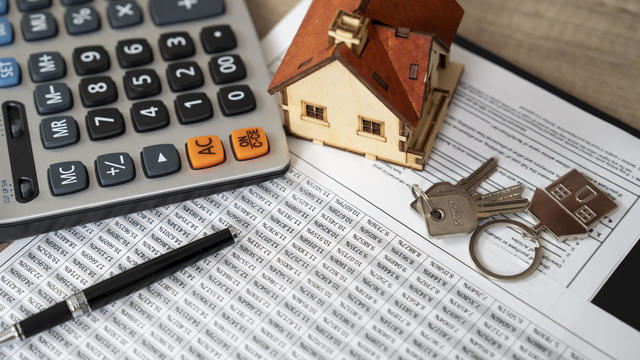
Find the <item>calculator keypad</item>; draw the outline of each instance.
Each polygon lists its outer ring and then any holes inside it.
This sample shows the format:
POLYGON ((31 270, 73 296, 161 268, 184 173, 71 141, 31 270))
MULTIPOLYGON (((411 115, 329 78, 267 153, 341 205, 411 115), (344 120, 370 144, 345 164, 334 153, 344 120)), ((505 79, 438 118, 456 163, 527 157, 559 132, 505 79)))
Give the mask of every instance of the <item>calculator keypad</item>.
POLYGON ((129 154, 125 153, 112 153, 110 154, 100 155, 95 162, 96 175, 100 186, 105 187, 120 185, 132 181, 135 177, 135 169, 133 160, 129 154))
POLYGON ((80 161, 69 161, 52 164, 48 170, 48 178, 50 190, 53 196, 63 196, 76 193, 86 189, 89 185, 89 181, 86 167, 80 161))
POLYGON ((172 91, 179 92, 198 88, 204 84, 204 76, 198 63, 191 61, 186 62, 172 63, 167 68, 166 73, 167 79, 172 91))
POLYGON ((168 109, 167 108, 162 101, 156 100, 152 100, 150 101, 144 101, 133 104, 130 111, 130 114, 134 128, 138 132, 146 132, 156 130, 168 126, 170 121, 168 109))
POLYGON ((223 14, 225 11, 225 4, 223 0, 207 0, 205 1, 191 0, 171 1, 163 0, 149 0, 149 10, 154 23, 157 25, 165 25, 201 19, 223 14))
POLYGON ((55 37, 58 33, 58 27, 55 19, 50 12, 46 11, 41 12, 29 13, 24 14, 21 21, 21 25, 23 37, 26 41, 37 41, 55 37))
POLYGON ((128 40, 123 40, 119 42, 116 48, 116 55, 119 63, 122 68, 128 68, 146 65, 154 61, 153 53, 150 45, 146 39, 130 39, 128 40))
POLYGON ((255 97, 251 89, 245 85, 237 85, 233 86, 229 86, 221 88, 217 95, 220 106, 222 111, 225 116, 234 116, 249 112, 256 108, 256 102, 255 97))
POLYGON ((225 161, 225 151, 222 142, 218 136, 210 135, 212 136, 201 136, 188 139, 186 146, 186 151, 190 166, 192 169, 197 170, 209 168, 220 164, 225 161))
POLYGON ((57 80, 66 76, 66 64, 64 59, 59 52, 44 52, 40 53, 31 54, 28 61, 29 72, 33 82, 43 82, 57 80))
POLYGON ((89 75, 104 72, 110 69, 111 65, 109 54, 103 46, 87 46, 85 47, 80 47, 75 49, 73 53, 73 60, 74 66, 78 75, 89 75))
POLYGON ((80 138, 80 135, 78 125, 75 119, 69 116, 56 116, 43 119, 40 124, 40 132, 43 145, 46 149, 53 149, 60 148, 72 145, 78 142, 80 138))
POLYGON ((85 6, 72 7, 68 7, 65 13, 65 25, 67 30, 70 35, 78 35, 98 31, 101 25, 100 18, 95 8, 89 4, 85 6))
POLYGON ((119 29, 134 26, 140 24, 143 18, 142 11, 140 7, 136 1, 110 1, 107 10, 107 17, 111 27, 115 29, 119 29))
POLYGON ((157 73, 152 69, 142 69, 140 70, 132 70, 125 73, 123 81, 127 97, 131 100, 147 98, 159 94, 161 91, 161 84, 157 73))
POLYGON ((71 109, 73 105, 73 100, 70 89, 68 87, 65 83, 50 83, 36 86, 34 93, 35 106, 40 115, 47 115, 62 112, 71 109))
POLYGON ((179 154, 174 145, 167 144, 144 147, 141 153, 141 158, 145 175, 149 178, 156 178, 166 176, 178 172, 181 168, 181 163, 179 154))
POLYGON ((0 46, 3 46, 8 45, 13 43, 14 39, 13 27, 12 26, 8 19, 3 17, 0 17, 0 46))
POLYGON ((185 124, 189 124, 207 120, 213 117, 214 113, 212 104, 208 97, 205 93, 200 92, 196 93, 190 93, 177 96, 174 103, 177 116, 180 123, 185 124))
POLYGON ((20 68, 17 62, 14 58, 0 58, 0 88, 5 88, 15 86, 21 83, 21 73, 20 68))
POLYGON ((214 83, 220 85, 238 81, 244 79, 246 76, 246 70, 243 60, 237 55, 225 55, 213 57, 209 63, 210 70, 214 83))
MULTIPOLYGON (((214 190, 218 184, 251 182, 281 173, 286 165, 286 146, 275 106, 260 104, 262 113, 226 119, 256 110, 256 95, 261 103, 266 99, 263 89, 268 82, 266 70, 254 72, 262 66, 257 39, 253 34, 243 3, 233 0, 226 0, 230 15, 188 25, 189 20, 225 13, 225 0, 115 0, 103 1, 81 0, 0 0, 0 52, 7 58, 0 58, 0 107, 7 99, 16 102, 10 113, 26 122, 28 129, 12 123, 4 132, 11 137, 30 137, 35 172, 28 175, 34 187, 30 196, 27 188, 22 199, 49 205, 51 196, 56 196, 56 212, 90 203, 104 194, 116 205, 133 190, 138 194, 157 193, 183 186, 189 193, 196 182, 214 190), (267 135, 277 138, 277 152, 269 149, 267 135), (184 23, 184 26, 156 27, 152 23, 184 23), (271 150, 272 158, 247 163, 243 162, 266 155, 271 150), (21 6, 34 6, 25 12, 18 12, 21 6), (245 133, 232 135, 233 130, 243 128, 245 133), (256 130, 252 126, 263 126, 268 132, 256 130), (20 70, 29 72, 24 80, 20 70), (7 3, 16 7, 7 9, 7 3)), ((13 187, 21 192, 24 185, 21 181, 13 187)))
POLYGON ((83 78, 80 83, 79 88, 80 95, 82 102, 85 107, 95 107, 110 104, 114 102, 118 99, 118 94, 115 82, 109 76, 97 76, 93 77, 83 78))
POLYGON ((90 111, 87 113, 86 122, 87 130, 91 139, 95 141, 109 139, 120 135, 125 132, 125 124, 123 116, 117 108, 105 108, 90 111))
POLYGON ((40 10, 47 8, 51 6, 51 0, 17 0, 18 9, 22 12, 26 12, 40 10))
POLYGON ((230 138, 234 155, 237 160, 244 161, 254 159, 268 154, 269 150, 269 142, 266 134, 262 128, 258 127, 239 129, 232 132, 230 138))
POLYGON ((195 55, 195 45, 193 39, 187 32, 173 32, 160 35, 158 43, 162 57, 166 61, 170 61, 183 59, 195 55))
POLYGON ((237 47, 237 41, 234 33, 229 25, 218 25, 204 28, 200 34, 201 40, 206 53, 217 53, 232 50, 237 47))

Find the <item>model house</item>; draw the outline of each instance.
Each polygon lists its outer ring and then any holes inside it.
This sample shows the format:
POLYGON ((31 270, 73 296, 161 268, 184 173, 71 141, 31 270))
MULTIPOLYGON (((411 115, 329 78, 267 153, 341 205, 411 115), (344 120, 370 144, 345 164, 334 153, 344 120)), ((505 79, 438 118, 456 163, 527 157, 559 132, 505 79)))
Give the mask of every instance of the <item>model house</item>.
POLYGON ((280 93, 284 125, 291 134, 319 143, 362 154, 371 159, 378 159, 421 170, 424 166, 446 114, 449 104, 462 72, 462 65, 449 62, 449 50, 463 15, 463 9, 453 0, 314 0, 269 88, 271 94, 280 93))

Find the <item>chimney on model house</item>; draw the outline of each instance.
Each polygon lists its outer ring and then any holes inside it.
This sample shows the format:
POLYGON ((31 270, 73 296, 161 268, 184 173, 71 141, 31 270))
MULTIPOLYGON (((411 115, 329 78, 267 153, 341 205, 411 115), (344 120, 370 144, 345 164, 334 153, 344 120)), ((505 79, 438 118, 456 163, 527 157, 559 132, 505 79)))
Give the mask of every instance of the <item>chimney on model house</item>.
POLYGON ((336 15, 329 28, 329 48, 340 43, 344 43, 355 52, 357 56, 360 56, 366 45, 368 33, 368 26, 370 22, 370 19, 365 17, 339 10, 336 15))

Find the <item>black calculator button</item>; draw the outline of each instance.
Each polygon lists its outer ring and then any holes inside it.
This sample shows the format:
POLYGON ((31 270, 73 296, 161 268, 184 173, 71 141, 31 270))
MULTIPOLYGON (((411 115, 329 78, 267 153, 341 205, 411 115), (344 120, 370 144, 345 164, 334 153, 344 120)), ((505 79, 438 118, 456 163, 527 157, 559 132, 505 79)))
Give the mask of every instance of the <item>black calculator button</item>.
POLYGON ((77 5, 90 2, 94 0, 61 0, 62 4, 66 6, 70 6, 77 5))
POLYGON ((109 70, 111 65, 109 55, 103 46, 87 46, 85 47, 80 47, 75 49, 73 53, 73 60, 74 66, 78 75, 88 75, 103 72, 109 70))
POLYGON ((190 21, 207 18, 225 13, 225 4, 224 0, 149 0, 149 10, 152 18, 155 25, 165 25, 190 21))
POLYGON ((72 117, 68 116, 57 116, 43 119, 40 124, 40 133, 43 146, 47 149, 53 149, 68 146, 77 143, 80 139, 79 130, 76 120, 72 117))
POLYGON ((41 82, 57 80, 66 76, 66 64, 64 59, 60 53, 56 52, 43 52, 41 53, 36 53, 29 56, 28 63, 29 72, 33 82, 41 82))
POLYGON ((21 25, 23 37, 26 41, 37 41, 55 37, 58 33, 58 27, 55 18, 47 10, 42 12, 26 13, 22 16, 21 25))
POLYGON ((175 32, 171 33, 162 34, 159 41, 159 46, 161 54, 164 60, 168 61, 177 60, 189 57, 195 55, 195 45, 190 35, 185 32, 175 32))
POLYGON ((34 91, 34 98, 37 110, 40 115, 52 114, 68 110, 73 106, 73 99, 70 90, 66 84, 62 83, 53 83, 49 84, 37 85, 34 91))
POLYGON ((243 85, 235 85, 221 88, 217 95, 220 106, 222 111, 225 116, 232 116, 250 112, 256 108, 256 101, 253 93, 249 86, 243 85))
POLYGON ((225 84, 241 80, 246 77, 246 69, 242 60, 238 55, 224 55, 212 58, 209 64, 210 71, 215 84, 225 84))
POLYGON ((80 161, 70 161, 66 162, 62 162, 50 165, 48 169, 48 179, 51 192, 53 196, 64 196, 79 192, 86 189, 89 184, 87 171, 85 166, 80 161))
POLYGON ((133 161, 129 154, 125 153, 113 153, 99 156, 98 157, 95 162, 95 169, 99 186, 106 187, 120 185, 132 181, 135 177, 135 169, 133 161))
POLYGON ((130 100, 146 98, 159 94, 161 91, 161 85, 160 80, 155 70, 149 69, 143 69, 139 70, 132 70, 125 73, 123 80, 124 86, 127 96, 130 100))
POLYGON ((123 116, 117 108, 106 108, 104 109, 100 109, 89 111, 85 119, 88 132, 90 138, 95 141, 98 140, 102 140, 118 136, 125 132, 125 125, 123 116))
POLYGON ((123 40, 118 42, 116 49, 116 53, 119 64, 123 68, 128 68, 145 65, 151 63, 154 59, 152 50, 150 44, 144 39, 131 39, 127 40, 123 40))
POLYGON ((119 29, 141 24, 143 16, 141 8, 136 1, 129 0, 127 1, 110 1, 107 10, 107 14, 108 20, 112 28, 119 29))
POLYGON ((191 93, 178 96, 174 103, 177 116, 180 123, 187 124, 203 121, 212 118, 214 113, 212 104, 208 97, 205 93, 191 93))
POLYGON ((25 12, 41 10, 47 8, 51 6, 51 0, 17 0, 18 9, 22 12, 25 12))
POLYGON ((131 116, 134 128, 137 132, 144 132, 151 131, 165 127, 169 125, 169 113, 167 108, 162 101, 153 100, 149 101, 144 101, 133 104, 130 111, 131 116))
POLYGON ((154 145, 143 148, 141 155, 144 173, 149 178, 155 178, 169 175, 178 172, 181 168, 181 163, 178 151, 173 144, 162 144, 160 145, 154 145))
POLYGON ((65 24, 67 31, 70 35, 78 35, 98 31, 101 25, 100 18, 95 8, 89 4, 84 6, 80 6, 67 8, 65 12, 65 24))
POLYGON ((200 34, 201 39, 204 48, 207 53, 215 53, 232 50, 236 48, 237 44, 236 38, 234 33, 230 26, 226 25, 218 25, 204 28, 200 34))
POLYGON ((204 83, 204 77, 202 71, 196 62, 182 62, 170 64, 167 68, 166 75, 171 89, 175 92, 183 91, 193 89, 202 86, 204 83))
POLYGON ((117 87, 113 80, 107 76, 97 76, 95 77, 85 78, 81 80, 79 88, 81 100, 85 107, 94 107, 109 104, 114 102, 118 99, 117 87))

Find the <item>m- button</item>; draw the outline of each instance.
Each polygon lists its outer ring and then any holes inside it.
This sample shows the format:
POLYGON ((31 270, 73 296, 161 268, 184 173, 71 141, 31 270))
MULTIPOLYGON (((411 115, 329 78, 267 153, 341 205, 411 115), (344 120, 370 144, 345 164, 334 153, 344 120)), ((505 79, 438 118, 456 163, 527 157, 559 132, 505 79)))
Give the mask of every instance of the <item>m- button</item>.
POLYGON ((186 149, 190 166, 195 170, 209 168, 225 162, 225 152, 220 138, 216 136, 199 136, 201 137, 190 138, 186 144, 186 149))
POLYGON ((86 168, 81 162, 75 161, 69 161, 50 165, 48 172, 48 177, 50 189, 53 196, 61 196, 73 194, 88 188, 88 176, 86 168))
POLYGON ((235 158, 240 161, 248 160, 260 157, 266 155, 269 151, 269 144, 267 136, 262 128, 258 127, 251 128, 246 128, 233 131, 230 138, 235 158))

